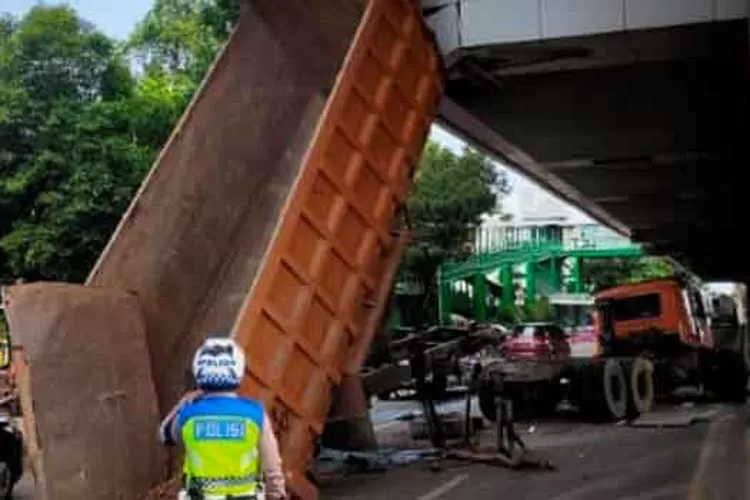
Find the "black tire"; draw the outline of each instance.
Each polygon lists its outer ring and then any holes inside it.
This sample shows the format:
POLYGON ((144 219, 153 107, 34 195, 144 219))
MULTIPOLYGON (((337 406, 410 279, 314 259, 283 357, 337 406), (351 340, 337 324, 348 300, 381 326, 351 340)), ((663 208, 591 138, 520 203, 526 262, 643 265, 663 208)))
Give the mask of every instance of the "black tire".
POLYGON ((596 421, 603 421, 608 422, 621 420, 626 417, 629 397, 628 383, 622 363, 618 359, 609 358, 601 362, 595 363, 587 367, 581 374, 581 382, 582 396, 580 406, 581 411, 588 417, 596 421))
POLYGON ((649 413, 652 409, 655 397, 654 375, 654 365, 649 359, 642 357, 637 357, 626 364, 626 369, 629 391, 627 414, 628 418, 635 418, 639 415, 649 413))
POLYGON ((556 379, 554 382, 547 382, 539 384, 534 395, 532 402, 532 409, 534 413, 534 416, 541 416, 548 417, 554 414, 562 398, 562 392, 559 388, 559 384, 556 379))
POLYGON ((0 462, 0 497, 4 500, 11 500, 14 487, 14 483, 11 471, 7 464, 3 462, 0 462))

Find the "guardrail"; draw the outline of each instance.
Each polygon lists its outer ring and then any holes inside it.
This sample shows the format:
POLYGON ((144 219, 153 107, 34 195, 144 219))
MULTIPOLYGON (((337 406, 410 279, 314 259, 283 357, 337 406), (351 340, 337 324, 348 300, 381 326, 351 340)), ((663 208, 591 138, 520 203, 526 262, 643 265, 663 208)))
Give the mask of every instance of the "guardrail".
POLYGON ((586 224, 588 225, 562 226, 494 227, 476 229, 472 239, 472 253, 476 255, 509 251, 548 250, 568 251, 585 250, 608 250, 617 249, 640 248, 640 246, 633 243, 627 238, 597 224, 586 224))

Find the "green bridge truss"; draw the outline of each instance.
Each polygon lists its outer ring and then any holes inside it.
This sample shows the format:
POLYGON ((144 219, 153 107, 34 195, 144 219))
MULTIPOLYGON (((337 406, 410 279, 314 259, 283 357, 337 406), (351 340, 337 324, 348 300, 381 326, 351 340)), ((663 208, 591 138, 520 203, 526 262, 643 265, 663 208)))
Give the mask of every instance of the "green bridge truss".
POLYGON ((492 320, 504 306, 516 304, 520 301, 528 305, 536 301, 539 297, 562 293, 586 294, 582 262, 587 259, 618 258, 636 258, 644 254, 642 248, 629 240, 599 225, 565 226, 548 226, 506 227, 483 229, 477 233, 471 256, 463 261, 444 263, 438 272, 440 318, 443 324, 450 323, 452 313, 457 312, 480 321, 492 320))

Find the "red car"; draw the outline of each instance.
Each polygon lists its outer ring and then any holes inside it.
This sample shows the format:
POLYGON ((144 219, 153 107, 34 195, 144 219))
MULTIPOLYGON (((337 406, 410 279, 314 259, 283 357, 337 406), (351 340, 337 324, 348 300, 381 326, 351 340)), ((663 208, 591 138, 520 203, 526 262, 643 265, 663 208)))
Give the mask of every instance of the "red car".
MULTIPOLYGON (((502 374, 505 393, 513 400, 514 415, 521 418, 537 414, 546 414, 554 411, 562 396, 563 389, 560 383, 560 375, 570 365, 571 349, 567 333, 558 325, 551 322, 536 322, 518 324, 505 341, 501 349, 501 357, 485 365, 485 369, 493 380, 496 374, 502 374)), ((495 417, 494 391, 486 386, 482 386, 479 392, 479 405, 484 417, 492 421, 495 417)))
POLYGON ((571 350, 567 335, 561 327, 551 322, 539 322, 518 324, 503 345, 503 355, 510 361, 518 360, 541 361, 553 361, 565 359, 570 356, 571 350))

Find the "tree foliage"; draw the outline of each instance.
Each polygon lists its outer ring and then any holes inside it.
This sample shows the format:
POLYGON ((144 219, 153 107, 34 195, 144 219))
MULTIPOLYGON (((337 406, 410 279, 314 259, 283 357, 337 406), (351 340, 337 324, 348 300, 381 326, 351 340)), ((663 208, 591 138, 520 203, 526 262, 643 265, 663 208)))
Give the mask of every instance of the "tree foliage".
POLYGON ((220 47, 225 42, 232 27, 239 17, 239 0, 156 0, 152 8, 138 25, 128 43, 128 49, 137 59, 147 72, 163 72, 184 74, 196 82, 202 78, 220 47))
POLYGON ((583 273, 586 278, 588 287, 592 292, 624 283, 629 283, 671 276, 676 272, 670 262, 663 258, 647 256, 648 257, 633 258, 591 259, 583 261, 583 273))
MULTIPOLYGON (((113 41, 77 15, 72 7, 39 5, 22 18, 0 17, 0 280, 37 279, 83 280, 98 255, 126 206, 238 18, 241 0, 157 0, 123 45, 113 41)), ((417 242, 409 249, 405 269, 432 288, 431 280, 439 264, 447 258, 459 258, 473 228, 480 223, 480 215, 494 209, 508 182, 483 155, 468 149, 458 156, 432 143, 425 150, 408 211, 417 242)))
POLYGON ((406 254, 402 271, 420 283, 422 309, 426 313, 425 321, 433 319, 436 312, 436 298, 434 280, 438 267, 447 259, 459 259, 464 256, 473 231, 480 224, 482 215, 498 208, 499 197, 508 192, 509 185, 504 172, 498 171, 487 157, 469 148, 465 148, 460 156, 436 143, 431 142, 426 145, 416 177, 414 188, 407 205, 408 221, 414 240, 406 254))
POLYGON ((136 79, 121 48, 66 6, 36 6, 21 19, 4 17, 0 22, 0 280, 8 281, 20 276, 29 279, 57 279, 78 281, 83 280, 195 88, 195 81, 183 74, 155 71, 136 79))

